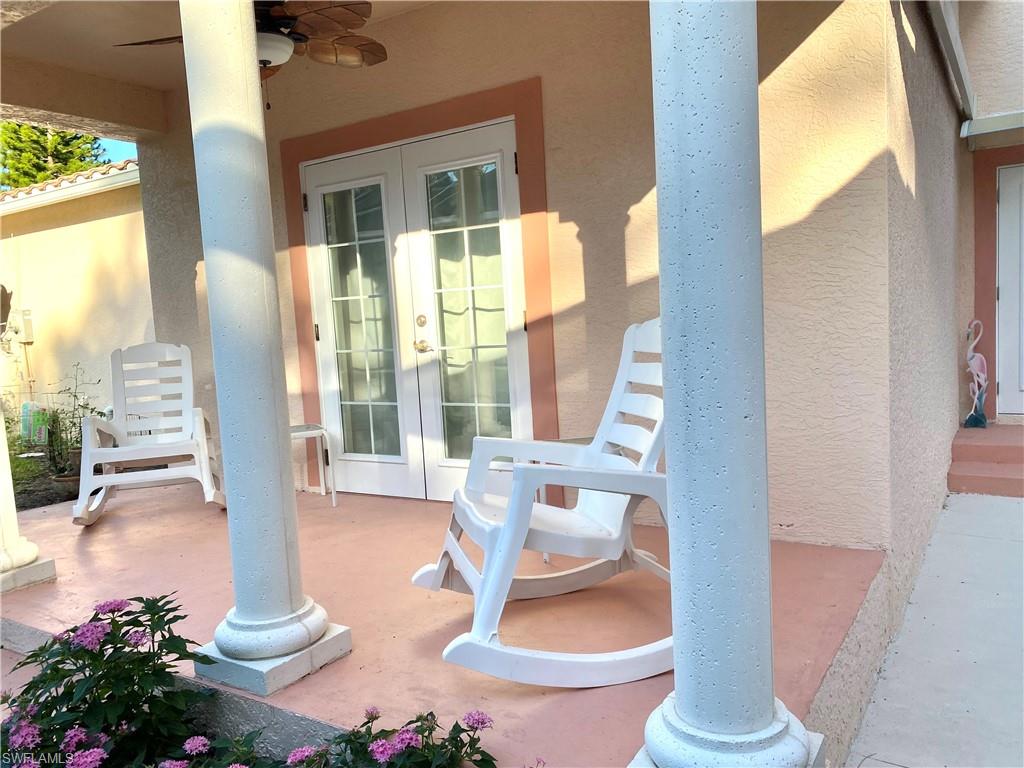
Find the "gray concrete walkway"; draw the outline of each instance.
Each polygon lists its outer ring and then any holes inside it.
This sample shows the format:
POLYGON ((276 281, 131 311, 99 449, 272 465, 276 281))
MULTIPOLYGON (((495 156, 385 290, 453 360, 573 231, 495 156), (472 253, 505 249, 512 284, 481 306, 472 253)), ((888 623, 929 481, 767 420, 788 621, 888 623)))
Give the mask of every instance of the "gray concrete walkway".
POLYGON ((972 495, 952 495, 942 511, 898 635, 890 646, 847 766, 878 766, 987 768, 1024 766, 1024 638, 1024 524, 1024 504, 1021 499, 972 495))

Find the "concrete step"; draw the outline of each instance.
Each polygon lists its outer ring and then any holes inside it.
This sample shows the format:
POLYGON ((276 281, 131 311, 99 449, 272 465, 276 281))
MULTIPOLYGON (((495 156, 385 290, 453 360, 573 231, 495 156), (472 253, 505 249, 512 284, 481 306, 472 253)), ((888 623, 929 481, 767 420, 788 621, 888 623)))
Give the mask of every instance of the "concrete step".
POLYGON ((952 461, 983 462, 1024 465, 1024 425, 1013 425, 991 424, 986 429, 960 429, 955 436, 952 447, 952 461))
POLYGON ((949 492, 967 493, 1024 498, 1024 463, 1004 463, 969 461, 952 461, 947 478, 949 492))

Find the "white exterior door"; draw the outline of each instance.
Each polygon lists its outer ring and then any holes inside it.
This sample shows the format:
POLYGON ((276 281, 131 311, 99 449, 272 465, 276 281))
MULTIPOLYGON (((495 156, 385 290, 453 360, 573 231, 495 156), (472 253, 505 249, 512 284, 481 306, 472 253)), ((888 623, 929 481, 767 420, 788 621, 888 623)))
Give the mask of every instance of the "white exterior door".
POLYGON ((1024 165, 999 168, 998 178, 997 287, 997 413, 1012 414, 1024 414, 1024 165))
MULTIPOLYGON (((323 420, 331 438, 330 465, 338 490, 447 500, 464 481, 473 439, 476 435, 530 437, 532 430, 526 338, 523 320, 525 311, 518 197, 514 160, 514 125, 511 121, 309 165, 302 174, 308 203, 306 224, 323 420)), ((492 481, 501 486, 506 473, 495 471, 492 481)))

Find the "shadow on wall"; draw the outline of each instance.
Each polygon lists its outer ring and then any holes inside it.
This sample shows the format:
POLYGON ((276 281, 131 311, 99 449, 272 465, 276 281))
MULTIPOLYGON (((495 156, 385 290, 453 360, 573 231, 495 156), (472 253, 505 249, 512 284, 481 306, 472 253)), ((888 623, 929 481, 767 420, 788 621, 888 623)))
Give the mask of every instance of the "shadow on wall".
MULTIPOLYGON (((101 383, 87 388, 95 406, 103 408, 111 401, 109 356, 114 346, 141 343, 153 338, 153 321, 148 294, 141 296, 138 289, 148 289, 144 254, 124 252, 124 259, 110 258, 109 242, 133 249, 144 241, 142 219, 136 204, 126 194, 124 204, 97 217, 96 207, 80 200, 57 204, 59 229, 66 232, 60 253, 21 254, 19 258, 48 263, 46 271, 36 270, 46 280, 15 290, 14 303, 17 308, 32 310, 36 339, 29 352, 35 382, 33 388, 35 400, 44 403, 67 383, 61 379, 71 375, 74 362, 82 362, 86 379, 101 383), (71 228, 95 223, 102 232, 102 240, 71 228)), ((4 233, 9 237, 28 237, 56 229, 53 206, 10 216, 4 233)), ((5 361, 24 376, 27 371, 21 349, 5 361)), ((20 380, 14 385, 27 400, 29 387, 20 380)), ((30 249, 33 245, 31 240, 20 247, 30 249)))

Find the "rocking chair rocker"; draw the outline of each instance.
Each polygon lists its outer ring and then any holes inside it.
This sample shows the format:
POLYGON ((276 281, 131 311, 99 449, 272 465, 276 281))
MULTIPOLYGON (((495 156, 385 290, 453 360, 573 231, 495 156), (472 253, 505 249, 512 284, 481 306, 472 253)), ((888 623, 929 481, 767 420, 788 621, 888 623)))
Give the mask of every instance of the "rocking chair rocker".
POLYGON ((444 588, 475 595, 472 631, 455 638, 442 653, 445 660, 498 677, 527 684, 568 687, 595 687, 629 682, 659 674, 672 668, 672 636, 632 649, 601 653, 552 652, 502 645, 498 635, 498 624, 506 601, 560 595, 589 587, 627 570, 646 570, 667 581, 669 571, 650 553, 632 546, 632 517, 644 497, 654 500, 665 517, 665 477, 655 471, 663 450, 663 417, 660 321, 656 319, 627 328, 613 389, 595 438, 587 445, 480 437, 474 439, 466 486, 455 493, 452 516, 439 560, 421 568, 412 578, 414 584, 434 591, 444 588), (597 560, 586 565, 549 575, 515 577, 515 568, 523 549, 597 560), (513 457, 512 488, 508 499, 485 492, 485 482, 489 466, 498 457, 513 457), (537 502, 536 495, 547 485, 579 489, 577 505, 568 510, 537 502), (465 533, 485 551, 482 571, 478 571, 459 543, 465 533))

